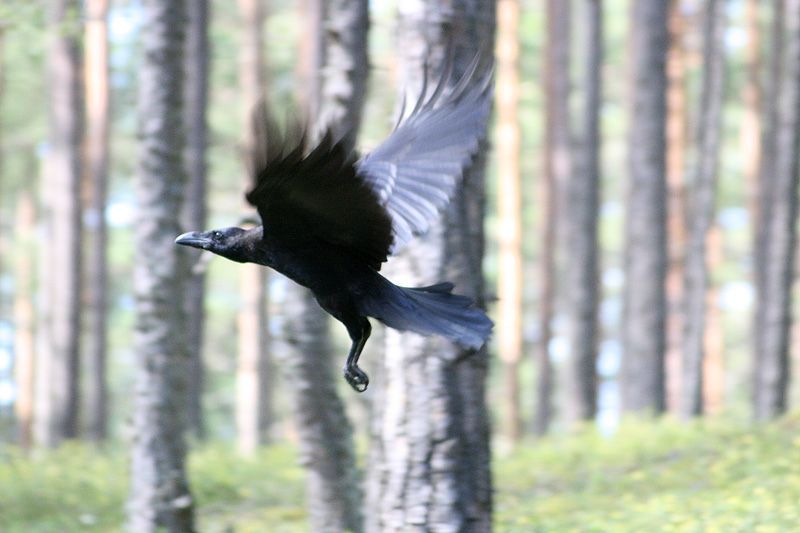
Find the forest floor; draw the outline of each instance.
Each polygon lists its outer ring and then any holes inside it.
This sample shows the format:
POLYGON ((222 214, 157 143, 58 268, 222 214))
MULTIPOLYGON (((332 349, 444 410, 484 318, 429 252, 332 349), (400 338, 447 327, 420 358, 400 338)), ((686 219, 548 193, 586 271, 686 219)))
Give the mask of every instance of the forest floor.
MULTIPOLYGON (((756 427, 718 420, 681 424, 671 421, 626 423, 612 438, 589 431, 526 442, 508 454, 495 454, 495 528, 497 532, 572 531, 622 532, 659 531, 780 532, 797 530, 800 518, 800 418, 796 415, 768 425, 756 427)), ((14 449, 0 449, 0 532, 27 532, 120 531, 128 475, 124 451, 100 452, 87 445, 74 444, 26 458, 14 449)), ((298 532, 307 530, 303 500, 303 475, 291 446, 266 447, 253 459, 239 459, 227 445, 207 445, 190 456, 190 480, 198 508, 198 525, 201 532, 298 532)))

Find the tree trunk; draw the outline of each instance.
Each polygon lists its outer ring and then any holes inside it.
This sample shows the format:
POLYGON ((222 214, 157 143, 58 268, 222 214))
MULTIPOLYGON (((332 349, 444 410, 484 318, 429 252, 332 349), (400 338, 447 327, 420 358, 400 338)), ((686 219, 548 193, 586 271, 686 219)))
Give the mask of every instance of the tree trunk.
POLYGON ((105 216, 108 177, 109 125, 108 43, 107 28, 108 0, 86 0, 87 19, 85 25, 85 97, 87 118, 85 154, 87 188, 89 192, 89 201, 86 234, 87 239, 85 287, 89 312, 87 322, 86 335, 87 345, 86 350, 87 374, 86 420, 89 439, 98 442, 108 437, 108 395, 106 378, 107 328, 107 230, 105 216))
POLYGON ((724 44, 726 21, 726 0, 706 0, 704 12, 703 35, 703 70, 695 144, 697 152, 691 180, 691 194, 689 198, 689 218, 684 287, 684 332, 683 337, 682 388, 680 412, 683 419, 703 414, 703 375, 705 350, 706 300, 709 287, 709 274, 707 262, 707 243, 715 212, 717 176, 722 120, 722 107, 724 95, 724 73, 725 67, 724 44))
POLYGON ((505 434, 512 443, 518 441, 521 433, 520 422, 519 387, 518 370, 522 349, 522 278, 520 156, 520 128, 518 122, 519 102, 519 5, 518 0, 499 0, 498 5, 498 26, 497 59, 498 63, 497 100, 498 199, 499 233, 498 311, 497 334, 499 354, 505 365, 504 407, 505 434))
POLYGON ((666 229, 665 130, 666 106, 665 96, 667 84, 665 64, 669 41, 668 22, 669 3, 662 0, 634 0, 632 14, 633 36, 631 49, 634 87, 629 130, 629 160, 630 168, 626 230, 623 338, 622 387, 622 406, 625 411, 661 413, 665 407, 664 359, 666 314, 665 283, 667 260, 666 229))
POLYGON ((570 0, 548 0, 546 5, 547 13, 547 41, 545 53, 545 129, 544 168, 542 197, 543 211, 540 257, 539 336, 536 349, 537 385, 535 414, 533 427, 536 435, 544 435, 548 430, 552 417, 552 401, 553 373, 549 349, 556 288, 555 264, 556 258, 558 187, 566 184, 570 171, 570 151, 571 147, 569 103, 570 81, 569 69, 570 39, 570 0))
POLYGON ((765 211, 766 246, 764 250, 764 280, 757 297, 757 312, 761 316, 760 323, 762 328, 759 364, 756 368, 756 391, 755 414, 757 419, 762 420, 773 418, 785 412, 787 405, 786 397, 789 381, 789 335, 792 321, 791 296, 796 238, 798 163, 797 153, 800 148, 800 0, 785 0, 785 10, 783 14, 785 37, 785 55, 783 59, 783 76, 777 96, 778 109, 777 122, 771 126, 776 128, 776 146, 770 190, 772 198, 770 204, 761 204, 761 210, 765 211))
POLYGON ((668 86, 667 91, 667 140, 666 167, 668 198, 667 214, 668 234, 668 267, 666 283, 667 319, 665 364, 666 379, 665 388, 667 410, 678 413, 681 394, 680 382, 682 349, 684 262, 686 243, 686 191, 685 172, 688 129, 687 77, 688 64, 686 38, 688 23, 682 0, 671 0, 669 25, 670 41, 667 63, 668 86))
POLYGON ((130 492, 128 503, 128 530, 139 533, 154 532, 161 527, 171 532, 193 532, 193 504, 185 474, 185 447, 184 434, 186 422, 188 373, 190 366, 184 330, 184 256, 173 243, 179 233, 184 183, 183 149, 185 137, 183 115, 186 8, 181 0, 146 0, 143 5, 142 45, 143 59, 138 71, 139 83, 138 103, 140 144, 135 182, 138 205, 135 236, 137 259, 134 270, 134 287, 136 302, 136 321, 133 350, 137 355, 135 410, 133 419, 134 439, 132 450, 130 492))
MULTIPOLYGON (((208 105, 209 57, 208 29, 209 23, 209 0, 189 0, 188 5, 188 21, 186 55, 185 120, 187 138, 185 157, 188 178, 186 200, 182 220, 185 229, 206 227, 207 217, 206 199, 207 193, 207 161, 206 155, 208 131, 206 115, 208 105)), ((189 427, 198 439, 204 439, 206 434, 202 401, 205 379, 203 356, 205 273, 200 251, 188 250, 185 300, 187 341, 191 364, 188 392, 188 405, 189 427)))
POLYGON ((585 0, 584 5, 586 24, 584 91, 584 123, 579 163, 572 174, 570 182, 569 201, 572 211, 568 225, 569 235, 568 258, 569 280, 567 286, 569 292, 570 342, 571 347, 573 419, 592 420, 597 413, 597 375, 596 371, 598 330, 597 313, 599 302, 598 271, 598 238, 597 234, 600 180, 600 118, 602 107, 602 79, 603 41, 602 0, 585 0))
POLYGON ((76 26, 79 3, 71 0, 50 0, 49 7, 48 83, 50 94, 50 141, 43 187, 47 238, 45 265, 58 265, 58 268, 43 268, 43 284, 45 295, 44 314, 42 323, 44 343, 41 355, 46 364, 39 365, 39 407, 36 419, 36 441, 46 446, 55 446, 64 439, 77 437, 78 431, 80 366, 79 361, 81 273, 81 212, 80 203, 81 107, 81 91, 78 31, 76 26))
MULTIPOLYGON (((286 299, 286 334, 290 348, 289 361, 290 374, 287 378, 294 396, 297 424, 301 442, 301 461, 307 470, 307 499, 311 529, 315 531, 363 531, 362 501, 351 426, 336 387, 340 379, 331 345, 330 319, 306 288, 290 283, 286 299)), ((307 84, 303 98, 312 117, 319 117, 310 126, 317 136, 328 127, 338 136, 347 133, 349 142, 354 143, 358 131, 366 86, 367 66, 368 3, 364 0, 351 1, 336 0, 328 2, 315 2, 310 11, 320 18, 307 20, 311 26, 307 34, 320 38, 322 42, 312 42, 306 50, 312 56, 305 61, 309 71, 304 73, 307 80, 319 79, 307 84)))
POLYGON ((26 450, 30 449, 33 443, 35 353, 35 320, 33 298, 35 293, 34 278, 35 249, 34 244, 36 229, 35 205, 31 192, 25 191, 17 201, 17 212, 15 224, 15 258, 14 333, 15 379, 17 390, 15 406, 18 428, 18 441, 21 447, 26 450))
POLYGON ((332 127, 336 136, 345 136, 350 146, 354 147, 361 119, 368 74, 368 36, 369 23, 368 2, 364 0, 330 0, 322 3, 319 9, 324 15, 322 31, 324 36, 323 50, 324 66, 321 73, 320 96, 318 109, 317 132, 323 131, 327 127, 332 127))
MULTIPOLYGON (((761 150, 762 74, 760 14, 760 0, 746 0, 745 10, 747 43, 745 53, 746 78, 742 93, 742 98, 744 105, 744 115, 742 119, 740 134, 740 143, 743 165, 743 171, 747 192, 748 211, 752 222, 758 220, 758 178, 761 161, 761 150)), ((757 231, 753 231, 754 239, 757 235, 757 231)))
MULTIPOLYGON (((380 410, 383 420, 375 426, 371 455, 373 459, 368 507, 376 515, 368 518, 369 531, 489 531, 491 527, 491 484, 488 415, 484 397, 488 358, 485 348, 476 352, 459 348, 445 339, 386 330, 386 365, 380 410)), ((485 159, 481 154, 466 173, 442 224, 437 224, 393 263, 389 277, 402 286, 424 285, 444 279, 452 280, 461 292, 475 298, 479 306, 484 304, 484 285, 480 267, 483 254, 484 172, 485 159)), ((494 31, 494 3, 487 0, 460 0, 447 7, 433 0, 426 2, 411 2, 399 4, 399 63, 402 86, 411 94, 422 86, 422 73, 426 63, 431 69, 430 79, 438 79, 450 46, 455 47, 455 78, 479 51, 487 62, 494 31)))
MULTIPOLYGON (((725 393, 724 350, 724 334, 722 320, 722 316, 719 305, 719 289, 712 284, 706 292, 706 312, 704 341, 703 396, 703 409, 705 414, 714 416, 722 411, 725 393)), ((710 230, 707 243, 708 265, 709 272, 714 272, 723 262, 723 252, 722 231, 718 224, 714 224, 710 230)))
MULTIPOLYGON (((785 0, 772 0, 773 14, 770 31, 771 35, 769 69, 765 91, 764 106, 764 125, 761 145, 762 155, 760 160, 759 173, 757 215, 753 248, 755 272, 754 276, 757 295, 765 293, 767 265, 767 252, 771 235, 768 228, 774 200, 774 163, 777 156, 777 143, 779 116, 779 99, 784 76, 783 68, 784 48, 784 26, 785 0)), ((763 347, 763 336, 766 326, 762 321, 765 314, 760 310, 758 297, 755 308, 753 327, 753 403, 757 404, 760 386, 759 377, 763 347)))
MULTIPOLYGON (((237 322, 238 328, 239 352, 237 362, 236 387, 236 419, 238 448, 243 453, 250 456, 267 437, 271 416, 270 387, 267 387, 271 369, 268 341, 268 328, 267 305, 268 292, 267 269, 255 264, 245 264, 241 266, 240 289, 240 309, 237 322)), ((249 116, 265 90, 265 65, 263 28, 265 20, 263 0, 239 0, 239 9, 244 27, 240 46, 239 77, 247 135, 244 143, 247 149, 251 148, 253 141, 251 137, 249 116)))
MULTIPOLYGON (((2 107, 5 96, 5 88, 6 62, 4 49, 6 22, 0 20, 0 109, 2 107)), ((12 267, 6 263, 7 249, 5 233, 11 232, 3 229, 5 222, 1 203, 0 205, 0 278, 2 278, 4 272, 12 267)), ((3 172, 5 155, 3 144, 3 137, 4 127, 0 123, 0 199, 8 196, 4 191, 5 181, 3 172)), ((6 299, 0 290, 0 321, 6 314, 6 299)))

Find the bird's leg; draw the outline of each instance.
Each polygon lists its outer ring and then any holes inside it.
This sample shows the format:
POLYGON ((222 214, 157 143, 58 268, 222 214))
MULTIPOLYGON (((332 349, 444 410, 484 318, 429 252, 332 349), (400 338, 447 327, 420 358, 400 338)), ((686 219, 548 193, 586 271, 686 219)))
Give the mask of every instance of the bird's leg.
POLYGON ((345 378, 352 388, 358 392, 363 392, 367 389, 369 382, 368 375, 357 366, 358 359, 371 333, 371 326, 367 318, 363 317, 359 317, 359 322, 358 327, 354 328, 348 327, 348 332, 352 340, 352 344, 344 367, 343 372, 345 378))

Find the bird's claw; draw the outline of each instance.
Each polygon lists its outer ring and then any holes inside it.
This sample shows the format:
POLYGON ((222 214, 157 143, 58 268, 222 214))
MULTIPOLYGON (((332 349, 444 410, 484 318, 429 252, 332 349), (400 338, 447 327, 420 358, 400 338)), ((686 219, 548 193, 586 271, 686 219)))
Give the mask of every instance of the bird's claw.
POLYGON ((344 377, 348 383, 355 391, 360 393, 365 391, 367 389, 369 382, 369 376, 356 365, 351 366, 345 366, 343 370, 344 377))

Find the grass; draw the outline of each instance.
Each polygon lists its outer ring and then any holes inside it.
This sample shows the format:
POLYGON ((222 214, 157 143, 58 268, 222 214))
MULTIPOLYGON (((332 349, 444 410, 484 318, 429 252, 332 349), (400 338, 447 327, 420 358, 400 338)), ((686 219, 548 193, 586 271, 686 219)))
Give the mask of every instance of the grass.
MULTIPOLYGON (((670 421, 626 423, 613 438, 604 438, 589 430, 522 444, 516 451, 495 459, 495 520, 497 532, 572 531, 778 532, 795 530, 800 519, 800 417, 791 417, 773 424, 755 428, 726 421, 709 421, 683 425, 670 421)), ((127 461, 123 450, 98 451, 86 445, 71 444, 54 451, 26 457, 13 448, 0 451, 0 532, 34 532, 119 531, 124 517, 124 501, 127 485, 127 461)), ((264 449, 253 459, 241 459, 226 445, 209 445, 191 454, 189 466, 191 487, 197 503, 199 528, 204 532, 261 532, 267 525, 272 533, 306 531, 302 470, 298 467, 294 449, 279 445, 264 449)))

